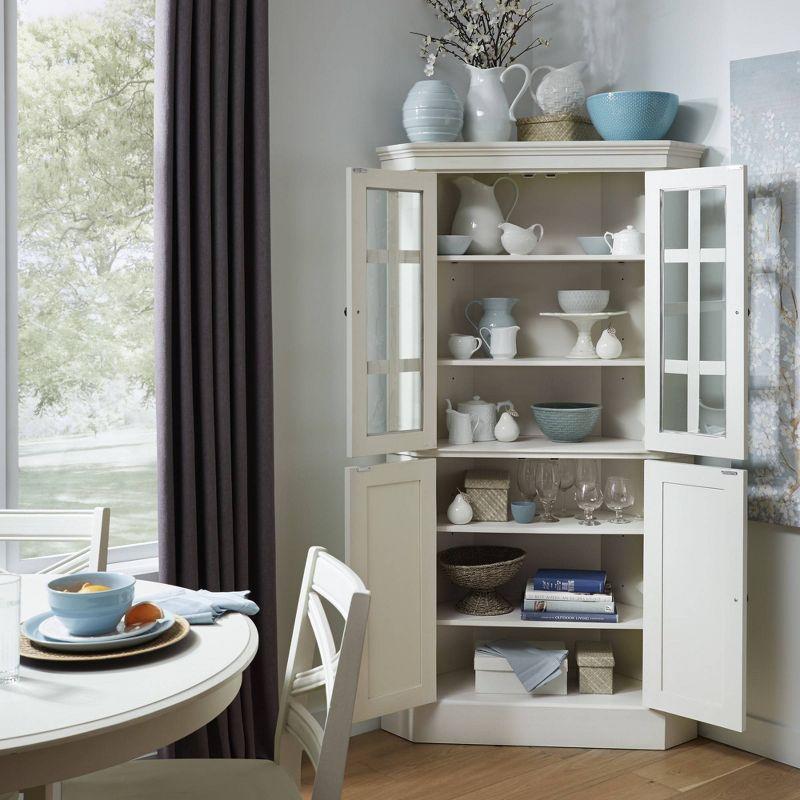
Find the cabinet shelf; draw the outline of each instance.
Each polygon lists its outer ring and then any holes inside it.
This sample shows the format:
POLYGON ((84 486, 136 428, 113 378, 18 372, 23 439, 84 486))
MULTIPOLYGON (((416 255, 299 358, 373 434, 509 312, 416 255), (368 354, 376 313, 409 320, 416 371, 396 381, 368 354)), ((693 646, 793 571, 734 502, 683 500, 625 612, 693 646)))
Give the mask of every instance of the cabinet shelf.
POLYGON ((437 625, 445 627, 479 627, 502 628, 531 628, 562 629, 639 630, 643 628, 643 609, 617 602, 618 623, 578 622, 540 621, 527 621, 520 618, 520 607, 516 606, 514 610, 504 615, 489 616, 483 617, 463 614, 455 610, 453 603, 439 603, 437 610, 437 625))
POLYGON ((514 255, 500 254, 498 255, 441 255, 437 257, 439 263, 475 263, 479 264, 530 263, 622 263, 635 262, 644 263, 644 255, 632 256, 576 254, 546 254, 514 255))
POLYGON ((512 458, 557 458, 634 459, 667 459, 667 454, 647 450, 641 440, 600 437, 589 437, 582 442, 574 443, 554 442, 543 436, 523 436, 514 442, 504 443, 496 441, 480 442, 464 445, 450 445, 447 439, 440 440, 436 449, 427 451, 413 451, 411 454, 455 458, 507 459, 512 458))
POLYGON ((553 356, 538 356, 534 357, 507 359, 478 358, 468 359, 439 359, 437 364, 441 367, 491 367, 495 368, 504 367, 644 367, 644 358, 638 357, 622 357, 615 359, 581 359, 553 356))
POLYGON ((464 525, 452 525, 443 514, 437 521, 437 532, 442 533, 540 535, 644 535, 644 520, 630 517, 630 522, 621 526, 601 518, 601 525, 589 527, 582 525, 573 517, 560 519, 557 523, 536 522, 529 524, 520 524, 513 521, 499 522, 474 522, 464 525))

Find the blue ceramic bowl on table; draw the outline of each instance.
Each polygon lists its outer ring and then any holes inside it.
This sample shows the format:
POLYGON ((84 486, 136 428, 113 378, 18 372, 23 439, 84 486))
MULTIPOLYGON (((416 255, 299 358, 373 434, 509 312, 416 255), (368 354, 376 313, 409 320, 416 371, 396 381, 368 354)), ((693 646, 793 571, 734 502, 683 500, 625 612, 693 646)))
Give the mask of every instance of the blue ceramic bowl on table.
POLYGON ((652 91, 618 91, 592 95, 587 100, 587 110, 594 126, 605 140, 655 140, 664 138, 674 121, 679 103, 679 97, 672 93, 652 91))
POLYGON ((121 573, 107 572, 85 572, 77 574, 61 576, 50 581, 47 586, 48 600, 52 612, 64 625, 71 634, 79 636, 91 636, 107 633, 113 630, 133 603, 135 578, 121 573), (103 591, 83 592, 77 591, 86 583, 96 586, 109 587, 103 591))
POLYGON ((581 442, 590 434, 598 420, 602 409, 601 405, 586 403, 552 402, 531 405, 534 418, 546 437, 555 442, 581 442))

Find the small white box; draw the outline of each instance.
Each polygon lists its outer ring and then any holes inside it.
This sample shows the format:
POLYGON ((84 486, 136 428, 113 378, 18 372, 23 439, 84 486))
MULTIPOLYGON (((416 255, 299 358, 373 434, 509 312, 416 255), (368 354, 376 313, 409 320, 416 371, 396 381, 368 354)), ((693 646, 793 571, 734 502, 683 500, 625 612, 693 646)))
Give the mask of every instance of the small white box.
MULTIPOLYGON (((474 657, 475 683, 475 693, 498 694, 518 694, 535 696, 544 695, 567 695, 568 657, 562 662, 559 676, 531 692, 527 692, 505 658, 478 653, 477 648, 474 657)), ((567 649, 565 643, 549 641, 531 641, 530 644, 541 649, 562 650, 567 649)))

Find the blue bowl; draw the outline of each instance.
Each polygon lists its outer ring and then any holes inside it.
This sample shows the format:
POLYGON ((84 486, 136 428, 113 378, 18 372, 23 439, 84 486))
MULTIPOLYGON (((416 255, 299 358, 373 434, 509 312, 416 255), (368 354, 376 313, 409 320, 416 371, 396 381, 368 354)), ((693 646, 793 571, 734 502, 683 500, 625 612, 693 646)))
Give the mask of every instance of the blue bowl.
POLYGON ((110 632, 114 629, 133 602, 135 578, 125 574, 109 572, 86 572, 73 575, 61 576, 50 581, 47 586, 48 600, 52 612, 64 625, 71 634, 81 636, 91 636, 110 632), (86 582, 104 585, 110 587, 107 591, 79 594, 76 590, 86 582))
POLYGON ((561 402, 552 402, 531 405, 534 418, 546 437, 556 442, 579 442, 584 440, 592 431, 600 416, 602 406, 596 404, 561 402))
POLYGON ((529 500, 511 501, 511 511, 514 521, 520 524, 528 524, 533 522, 536 510, 536 502, 529 500))
POLYGON ((618 91, 592 95, 587 100, 587 110, 594 126, 605 140, 651 140, 662 139, 673 124, 678 109, 679 99, 677 95, 665 92, 649 91, 618 91))

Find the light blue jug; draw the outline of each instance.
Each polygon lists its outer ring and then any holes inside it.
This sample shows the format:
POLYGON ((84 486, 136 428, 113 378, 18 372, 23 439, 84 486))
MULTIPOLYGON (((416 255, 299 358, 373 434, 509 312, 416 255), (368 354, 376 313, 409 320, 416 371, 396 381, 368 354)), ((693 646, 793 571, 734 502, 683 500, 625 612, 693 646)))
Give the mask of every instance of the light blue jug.
MULTIPOLYGON (((477 332, 482 328, 509 327, 518 325, 511 313, 519 298, 495 298, 474 299, 465 307, 465 317, 477 332), (483 309, 483 315, 478 323, 470 317, 469 311, 474 304, 480 304, 483 309)), ((485 342, 481 348, 484 353, 489 354, 485 342)))

